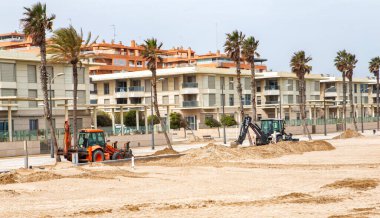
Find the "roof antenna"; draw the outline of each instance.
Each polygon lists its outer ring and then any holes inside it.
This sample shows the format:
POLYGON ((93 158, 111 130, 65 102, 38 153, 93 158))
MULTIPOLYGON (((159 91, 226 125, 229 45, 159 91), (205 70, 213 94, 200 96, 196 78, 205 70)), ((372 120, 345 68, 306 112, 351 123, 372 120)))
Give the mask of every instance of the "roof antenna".
POLYGON ((113 27, 113 40, 115 43, 116 33, 116 27, 113 23, 111 26, 113 27))

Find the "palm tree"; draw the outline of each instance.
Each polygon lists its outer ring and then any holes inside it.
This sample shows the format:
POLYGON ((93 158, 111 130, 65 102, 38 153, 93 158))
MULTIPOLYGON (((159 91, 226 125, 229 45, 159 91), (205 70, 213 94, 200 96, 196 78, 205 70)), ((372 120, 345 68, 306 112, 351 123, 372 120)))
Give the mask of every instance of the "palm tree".
POLYGON ((224 45, 225 49, 225 51, 230 58, 234 61, 236 65, 237 83, 237 89, 240 107, 240 116, 242 121, 244 117, 244 111, 242 99, 242 95, 241 74, 240 64, 241 58, 241 50, 242 46, 245 36, 241 31, 236 30, 231 33, 227 33, 226 36, 227 36, 226 41, 224 45))
POLYGON ((149 39, 147 39, 144 41, 142 53, 143 57, 146 59, 147 63, 147 67, 152 73, 151 85, 153 90, 153 102, 156 114, 156 115, 159 119, 161 127, 164 131, 165 138, 169 149, 173 149, 170 140, 166 131, 165 125, 161 118, 160 113, 158 106, 157 95, 157 76, 156 71, 158 62, 162 62, 162 58, 159 55, 159 51, 161 48, 163 44, 157 42, 157 39, 153 38, 149 39))
POLYGON ((300 102, 301 100, 300 108, 302 123, 304 131, 304 132, 308 133, 307 134, 310 141, 312 139, 309 131, 307 127, 306 116, 306 96, 305 92, 306 88, 305 83, 305 75, 309 73, 312 69, 312 66, 308 65, 308 62, 312 60, 311 56, 307 57, 306 57, 304 51, 299 51, 293 54, 290 62, 290 66, 292 70, 292 72, 296 74, 296 75, 299 80, 300 87, 299 88, 300 102))
POLYGON ((252 117, 254 122, 256 122, 256 91, 255 70, 255 57, 260 57, 260 55, 257 51, 259 44, 259 40, 254 40, 256 39, 252 36, 249 37, 243 41, 242 50, 243 57, 247 60, 246 61, 250 63, 251 67, 251 82, 252 108, 252 117))
POLYGON ((352 85, 353 73, 354 69, 356 66, 356 64, 358 61, 354 55, 350 53, 349 52, 347 56, 346 57, 347 61, 347 66, 346 77, 348 78, 349 82, 349 98, 351 110, 351 114, 352 114, 355 131, 358 131, 357 123, 356 121, 355 106, 354 106, 352 85))
POLYGON ((47 49, 47 53, 51 54, 49 61, 56 63, 68 63, 72 65, 73 73, 73 81, 74 85, 73 94, 73 130, 74 146, 77 147, 77 98, 78 76, 78 67, 82 68, 82 61, 89 60, 89 55, 83 53, 81 49, 91 46, 96 40, 91 41, 91 31, 84 42, 83 38, 83 32, 78 33, 73 26, 70 25, 68 28, 61 28, 55 31, 53 35, 50 40, 51 44, 48 45, 47 49))
POLYGON ((380 61, 380 57, 378 56, 379 57, 372 58, 370 62, 369 63, 369 71, 373 73, 376 78, 376 100, 377 108, 376 112, 377 120, 377 130, 379 130, 379 94, 379 90, 380 86, 379 81, 379 77, 380 61))
POLYGON ((337 55, 334 60, 336 68, 342 73, 343 89, 343 126, 344 132, 346 129, 346 90, 347 92, 346 83, 347 64, 347 58, 348 54, 345 49, 337 52, 337 55))
POLYGON ((44 111, 44 115, 51 133, 52 138, 55 149, 56 161, 59 162, 61 161, 60 157, 57 153, 58 151, 57 140, 55 134, 55 130, 53 126, 51 113, 49 105, 48 96, 47 83, 48 77, 46 69, 46 32, 52 31, 53 20, 56 18, 54 14, 47 16, 46 9, 46 4, 42 4, 39 2, 29 7, 24 7, 24 17, 20 21, 25 35, 31 37, 33 44, 39 47, 40 51, 41 62, 40 71, 41 86, 43 93, 44 111))

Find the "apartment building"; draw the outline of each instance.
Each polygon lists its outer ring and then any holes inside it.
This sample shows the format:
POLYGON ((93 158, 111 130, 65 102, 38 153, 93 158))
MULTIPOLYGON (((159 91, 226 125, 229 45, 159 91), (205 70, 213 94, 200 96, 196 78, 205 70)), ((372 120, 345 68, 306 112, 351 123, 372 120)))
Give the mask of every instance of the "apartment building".
MULTIPOLYGON (((226 114, 233 115, 238 121, 239 117, 237 113, 239 105, 239 101, 236 91, 237 82, 235 69, 193 66, 194 67, 185 67, 157 70, 157 74, 160 79, 158 86, 158 104, 173 105, 170 110, 181 112, 193 129, 203 128, 206 117, 213 117, 220 120, 222 101, 222 88, 225 95, 225 110, 226 114)), ((256 74, 257 80, 257 112, 259 118, 282 117, 286 119, 295 119, 299 118, 299 98, 297 78, 294 73, 274 72, 264 72, 256 74)), ((151 72, 147 70, 136 73, 116 73, 90 76, 94 87, 90 94, 91 103, 96 104, 139 104, 150 105, 151 101, 151 87, 150 82, 151 72)), ((307 100, 320 100, 320 81, 323 77, 319 74, 311 74, 306 77, 307 89, 307 100)), ((251 82, 249 70, 242 70, 243 101, 244 109, 248 115, 251 113, 251 82)), ((167 118, 167 110, 163 107, 161 114, 167 118)))
MULTIPOLYGON (((34 130, 45 129, 45 121, 42 103, 43 93, 41 89, 40 77, 39 76, 40 58, 37 54, 12 50, 0 51, 0 98, 2 102, 0 105, 0 132, 8 132, 9 116, 11 115, 13 130, 34 130), (8 108, 12 110, 9 115, 8 108)), ((53 102, 53 117, 56 128, 64 128, 65 108, 58 104, 64 104, 66 99, 73 99, 72 65, 58 64, 48 64, 47 69, 50 78, 54 78, 51 83, 51 95, 53 102)), ((86 64, 79 70, 78 80, 79 78, 78 91, 78 104, 89 104, 89 100, 90 96, 89 92, 90 88, 88 71, 90 66, 86 64)), ((78 127, 90 127, 91 123, 90 112, 84 107, 80 107, 78 114, 78 127)), ((72 100, 68 100, 68 104, 72 106, 72 100)), ((68 109, 71 117, 71 106, 68 109)))

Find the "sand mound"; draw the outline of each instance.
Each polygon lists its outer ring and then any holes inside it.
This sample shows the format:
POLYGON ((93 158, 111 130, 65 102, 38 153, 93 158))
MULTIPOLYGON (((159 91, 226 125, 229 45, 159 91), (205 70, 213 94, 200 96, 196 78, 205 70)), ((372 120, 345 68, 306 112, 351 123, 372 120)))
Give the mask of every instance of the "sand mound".
POLYGON ((291 154, 301 154, 305 152, 316 151, 323 151, 336 149, 331 144, 325 141, 317 141, 307 142, 303 141, 299 142, 288 142, 283 141, 276 144, 272 144, 263 146, 247 147, 232 148, 212 143, 200 148, 188 150, 185 155, 178 158, 170 159, 164 159, 148 161, 148 163, 159 164, 163 165, 167 164, 182 165, 211 164, 223 162, 236 161, 250 159, 256 159, 273 158, 291 154))
POLYGON ((6 172, 8 173, 4 173, 0 174, 0 184, 4 185, 5 184, 17 183, 16 182, 16 177, 15 173, 11 172, 6 172))
POLYGON ((350 129, 347 129, 346 131, 335 137, 332 139, 343 139, 350 138, 359 137, 363 136, 363 135, 357 132, 350 129))
POLYGON ((336 189, 349 188, 357 190, 366 190, 373 189, 377 187, 379 183, 379 181, 375 179, 354 179, 348 178, 350 179, 346 179, 333 182, 335 183, 328 184, 322 187, 323 188, 331 188, 336 189))
POLYGON ((0 184, 6 184, 21 183, 36 182, 43 181, 47 181, 55 179, 59 179, 63 177, 62 176, 49 172, 40 171, 24 174, 26 173, 21 173, 14 171, 13 172, 5 173, 4 175, 0 175, 0 184))
POLYGON ((154 153, 153 155, 160 155, 175 154, 179 154, 178 152, 172 149, 168 148, 164 148, 163 150, 159 150, 154 153))

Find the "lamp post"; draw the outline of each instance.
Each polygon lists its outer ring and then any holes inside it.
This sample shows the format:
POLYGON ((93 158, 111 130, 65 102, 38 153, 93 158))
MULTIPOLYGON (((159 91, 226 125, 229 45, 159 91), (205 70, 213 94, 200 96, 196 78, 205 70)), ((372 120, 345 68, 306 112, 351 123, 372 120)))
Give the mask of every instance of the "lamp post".
POLYGON ((326 92, 327 90, 335 88, 335 86, 330 86, 332 87, 326 88, 324 90, 323 102, 324 106, 324 135, 327 136, 327 132, 326 119, 326 110, 327 112, 326 105, 326 92))
MULTIPOLYGON (((49 80, 49 99, 50 109, 49 107, 50 111, 50 117, 52 120, 53 115, 52 108, 52 92, 51 85, 57 77, 64 75, 64 73, 59 73, 49 80)), ((53 133, 50 133, 50 145, 51 151, 50 150, 51 158, 54 158, 54 148, 52 140, 52 136, 51 135, 53 133)))
MULTIPOLYGON (((152 146, 152 150, 156 149, 155 148, 155 143, 154 132, 154 128, 153 109, 154 105, 153 104, 153 82, 151 85, 151 121, 152 133, 151 138, 152 146)), ((164 78, 159 78, 160 79, 157 79, 156 84, 157 86, 157 82, 164 80, 164 78)))

